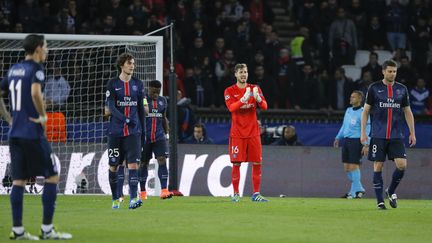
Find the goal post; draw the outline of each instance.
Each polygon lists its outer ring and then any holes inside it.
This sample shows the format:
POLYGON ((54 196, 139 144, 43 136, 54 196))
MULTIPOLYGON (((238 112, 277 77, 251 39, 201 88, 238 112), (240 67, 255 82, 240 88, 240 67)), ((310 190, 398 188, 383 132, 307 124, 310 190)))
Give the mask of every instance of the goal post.
MULTIPOLYGON (((143 81, 146 88, 148 87, 148 82, 155 79, 163 81, 163 36, 81 35, 44 34, 48 44, 49 53, 45 63, 46 81, 55 82, 62 78, 68 83, 69 89, 61 92, 55 89, 51 92, 55 99, 46 106, 47 112, 52 115, 52 130, 46 130, 53 149, 53 161, 57 164, 60 174, 60 193, 71 194, 79 192, 110 194, 108 179, 108 163, 106 130, 108 125, 108 121, 104 115, 106 81, 119 75, 115 63, 118 55, 128 51, 135 57, 135 70, 133 76, 143 81), (88 181, 85 190, 80 190, 82 178, 88 181)), ((4 77, 10 66, 24 59, 24 52, 22 48, 22 41, 28 34, 0 33, 0 80, 4 77)), ((0 120, 0 181, 4 178, 10 162, 9 151, 7 144, 7 122, 0 120)), ((7 189, 0 183, 0 194, 6 193, 7 189)), ((156 183, 149 177, 150 188, 156 183)), ((42 184, 36 183, 36 190, 41 189, 42 184)))

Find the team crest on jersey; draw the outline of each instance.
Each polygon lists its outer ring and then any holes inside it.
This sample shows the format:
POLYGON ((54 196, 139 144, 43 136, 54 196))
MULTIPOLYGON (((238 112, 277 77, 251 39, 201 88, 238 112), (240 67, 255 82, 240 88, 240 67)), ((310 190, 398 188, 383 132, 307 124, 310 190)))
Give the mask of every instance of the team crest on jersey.
POLYGON ((45 75, 43 71, 39 70, 40 71, 37 71, 35 75, 36 77, 39 81, 43 81, 45 79, 45 75))
POLYGON ((133 91, 137 91, 138 89, 136 85, 133 85, 132 88, 133 91))
POLYGON ((398 89, 397 88, 395 92, 397 96, 398 94, 398 97, 401 93, 402 92, 398 89))
POLYGON ((110 95, 110 91, 108 89, 106 92, 106 97, 109 97, 110 95))
POLYGON ((162 106, 164 103, 161 101, 157 102, 160 103, 158 104, 162 106))
POLYGON ((229 94, 228 96, 227 94, 225 97, 225 100, 229 100, 230 98, 229 94))

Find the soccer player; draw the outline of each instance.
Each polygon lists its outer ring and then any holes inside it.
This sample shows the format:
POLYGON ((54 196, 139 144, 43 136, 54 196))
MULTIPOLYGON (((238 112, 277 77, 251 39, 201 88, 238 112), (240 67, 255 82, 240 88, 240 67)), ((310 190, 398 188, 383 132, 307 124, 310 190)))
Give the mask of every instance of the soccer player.
POLYGON ((369 146, 369 154, 368 159, 374 162, 374 173, 373 180, 374 188, 377 200, 377 207, 381 210, 386 209, 383 197, 383 187, 382 170, 384 162, 387 158, 394 161, 396 166, 392 178, 391 184, 385 191, 389 201, 390 207, 397 208, 397 196, 394 192, 404 175, 407 163, 404 143, 403 142, 404 124, 403 119, 405 119, 409 129, 409 141, 410 147, 414 146, 416 142, 413 113, 410 108, 409 95, 407 88, 399 82, 395 82, 397 71, 397 64, 392 60, 388 60, 383 63, 382 68, 384 79, 371 84, 368 91, 361 122, 361 142, 366 145, 367 139, 366 130, 367 118, 371 112, 371 140, 369 146))
POLYGON ((71 239, 72 235, 68 233, 63 233, 56 231, 52 224, 56 200, 59 177, 57 169, 51 158, 51 147, 47 140, 44 131, 47 118, 44 103, 42 89, 45 79, 45 74, 41 63, 45 62, 48 52, 47 43, 43 35, 30 34, 24 39, 23 46, 25 53, 25 60, 13 65, 8 72, 6 78, 1 81, 1 89, 5 92, 9 91, 9 100, 11 115, 6 109, 3 99, 0 99, 0 112, 2 116, 9 124, 9 146, 11 158, 11 166, 13 185, 10 196, 13 224, 10 240, 39 240, 39 238, 25 231, 22 221, 23 213, 23 196, 27 179, 37 176, 45 176, 45 182, 42 196, 43 216, 40 239, 71 239))
POLYGON ((258 106, 263 110, 267 110, 267 103, 263 95, 261 90, 258 86, 247 83, 248 75, 248 70, 246 64, 237 64, 234 69, 237 83, 225 89, 224 94, 226 105, 231 113, 232 119, 229 140, 229 149, 230 159, 233 165, 232 170, 232 181, 234 193, 231 199, 234 203, 240 200, 239 188, 240 174, 240 167, 242 162, 249 162, 253 163, 252 168, 253 194, 251 199, 255 202, 267 202, 269 201, 260 194, 261 172, 262 150, 259 127, 256 112, 258 106))
POLYGON ((144 126, 144 120, 145 112, 143 103, 144 93, 144 87, 142 81, 132 77, 135 66, 135 61, 133 56, 128 53, 123 53, 118 58, 117 65, 121 72, 119 77, 113 79, 108 82, 106 94, 109 111, 111 115, 108 130, 109 135, 108 140, 109 174, 109 181, 112 194, 112 208, 117 210, 120 206, 119 193, 117 189, 118 185, 117 171, 120 164, 125 160, 128 168, 129 173, 128 184, 129 182, 130 198, 129 209, 134 209, 141 206, 142 202, 137 195, 138 187, 138 164, 141 159, 141 136, 144 126))
POLYGON ((158 175, 161 185, 161 190, 160 199, 169 199, 174 195, 167 190, 168 175, 168 171, 166 163, 169 152, 168 149, 167 134, 169 133, 168 120, 166 116, 167 104, 166 98, 159 96, 162 84, 157 79, 149 82, 148 94, 144 99, 148 101, 149 111, 146 115, 145 122, 146 120, 146 128, 145 137, 143 140, 143 145, 139 175, 140 187, 140 196, 141 200, 147 200, 146 183, 148 175, 148 165, 153 153, 154 153, 159 165, 158 175))
MULTIPOLYGON (((360 141, 361 125, 361 115, 363 111, 362 104, 364 97, 361 91, 356 90, 351 93, 350 100, 351 107, 347 108, 344 116, 343 123, 334 141, 334 147, 339 147, 339 141, 343 138, 342 157, 342 162, 344 165, 344 169, 347 174, 348 179, 351 181, 351 187, 349 192, 342 197, 350 199, 355 198, 360 198, 365 194, 365 190, 361 182, 360 162, 362 155, 367 155, 368 149, 368 145, 362 145, 360 141)), ((370 129, 369 122, 366 129, 368 133, 370 129)))

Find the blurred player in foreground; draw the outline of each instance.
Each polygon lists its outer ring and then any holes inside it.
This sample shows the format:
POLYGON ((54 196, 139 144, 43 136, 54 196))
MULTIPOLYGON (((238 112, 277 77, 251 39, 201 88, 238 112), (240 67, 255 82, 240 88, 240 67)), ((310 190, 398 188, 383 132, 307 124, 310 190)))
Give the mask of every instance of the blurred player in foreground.
POLYGON ((52 223, 54 214, 57 194, 57 186, 59 179, 57 168, 51 157, 51 147, 45 135, 45 126, 47 119, 44 103, 42 90, 45 80, 45 73, 41 64, 45 61, 48 53, 47 43, 43 35, 27 35, 22 44, 25 52, 25 60, 12 66, 1 83, 1 89, 5 92, 9 91, 9 96, 11 115, 6 109, 3 99, 0 99, 0 114, 9 124, 9 144, 13 185, 10 196, 13 224, 10 240, 39 240, 39 238, 25 231, 22 221, 23 215, 23 196, 27 180, 35 176, 45 176, 45 182, 42 196, 43 216, 40 239, 72 239, 72 234, 57 232, 52 223))

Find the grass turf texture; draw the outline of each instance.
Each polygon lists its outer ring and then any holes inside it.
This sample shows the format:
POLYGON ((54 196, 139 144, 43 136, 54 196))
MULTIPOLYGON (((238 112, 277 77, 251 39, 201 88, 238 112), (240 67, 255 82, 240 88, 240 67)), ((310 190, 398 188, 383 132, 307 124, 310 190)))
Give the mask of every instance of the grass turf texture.
MULTIPOLYGON (((111 198, 107 196, 59 196, 58 198, 54 222, 58 229, 72 233, 74 242, 220 242, 389 242, 431 242, 432 234, 432 202, 427 200, 399 200, 399 208, 393 209, 386 203, 388 210, 380 211, 376 209, 375 200, 369 199, 354 200, 313 198, 270 198, 270 203, 252 203, 249 197, 243 197, 239 203, 232 203, 229 198, 215 197, 176 197, 170 200, 161 200, 156 197, 149 197, 140 209, 132 210, 127 209, 128 203, 124 202, 119 210, 111 210, 111 198)), ((24 225, 29 232, 38 235, 41 221, 41 196, 26 196, 24 207, 24 225)), ((0 242, 6 242, 11 228, 11 215, 8 195, 0 197, 0 242)))

